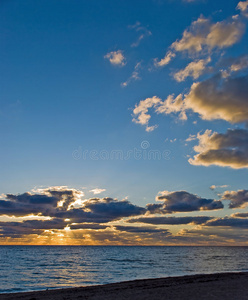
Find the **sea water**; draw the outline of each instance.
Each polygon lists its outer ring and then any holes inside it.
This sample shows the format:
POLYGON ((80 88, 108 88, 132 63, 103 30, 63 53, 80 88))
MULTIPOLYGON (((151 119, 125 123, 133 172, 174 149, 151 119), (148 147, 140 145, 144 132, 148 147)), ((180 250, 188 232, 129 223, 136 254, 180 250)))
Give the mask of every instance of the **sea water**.
POLYGON ((0 246, 0 293, 11 292, 29 291, 80 286, 112 283, 130 280, 196 274, 201 274, 223 272, 248 271, 248 247, 216 247, 148 246, 0 246))

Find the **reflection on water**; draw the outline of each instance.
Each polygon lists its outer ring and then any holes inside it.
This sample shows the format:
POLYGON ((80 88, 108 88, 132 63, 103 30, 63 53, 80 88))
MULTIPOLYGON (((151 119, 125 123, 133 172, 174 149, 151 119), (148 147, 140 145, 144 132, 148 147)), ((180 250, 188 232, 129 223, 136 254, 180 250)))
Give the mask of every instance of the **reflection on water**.
POLYGON ((135 247, 101 246, 0 246, 0 292, 13 292, 31 290, 39 290, 49 288, 54 288, 71 287, 84 285, 103 284, 128 280, 193 274, 235 271, 248 271, 248 247, 143 247, 139 246, 135 247))

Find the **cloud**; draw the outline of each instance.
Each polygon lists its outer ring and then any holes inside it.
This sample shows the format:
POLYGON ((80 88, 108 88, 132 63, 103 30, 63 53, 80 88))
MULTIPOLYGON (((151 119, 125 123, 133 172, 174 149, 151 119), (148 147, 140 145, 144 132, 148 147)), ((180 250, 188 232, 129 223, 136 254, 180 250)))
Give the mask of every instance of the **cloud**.
POLYGON ((72 189, 65 187, 52 187, 47 189, 40 189, 37 193, 33 194, 29 192, 17 195, 9 194, 6 195, 6 199, 0 201, 0 214, 20 216, 25 216, 31 214, 41 214, 45 216, 49 215, 49 213, 53 211, 58 207, 62 211, 67 210, 69 206, 79 198, 83 196, 83 192, 78 190, 72 189))
POLYGON ((105 225, 98 224, 92 223, 80 223, 78 224, 70 224, 70 226, 69 226, 71 230, 88 229, 97 230, 101 229, 105 229, 109 226, 105 225))
POLYGON ((169 95, 165 100, 160 102, 160 104, 156 107, 155 112, 159 114, 168 114, 180 112, 179 118, 183 120, 186 120, 187 118, 182 107, 183 107, 184 103, 183 102, 182 94, 180 94, 176 97, 173 96, 175 95, 169 95))
POLYGON ((116 50, 118 51, 114 51, 107 53, 104 57, 104 58, 109 60, 111 64, 120 66, 124 66, 126 64, 126 60, 122 50, 116 50))
POLYGON ((143 223, 157 225, 175 225, 192 224, 196 225, 205 223, 206 222, 209 220, 210 220, 214 217, 202 216, 196 216, 192 217, 145 217, 133 218, 126 221, 129 223, 143 223))
POLYGON ((204 245, 208 245, 206 246, 213 245, 247 245, 247 239, 248 237, 247 232, 247 228, 243 227, 239 227, 215 226, 198 226, 193 229, 187 230, 182 230, 177 236, 179 240, 184 241, 191 242, 191 244, 204 245))
POLYGON ((248 202, 248 190, 239 190, 237 191, 225 191, 222 196, 222 199, 225 200, 230 200, 229 208, 233 209, 234 208, 243 208, 247 206, 248 202))
POLYGON ((62 219, 53 219, 51 220, 44 220, 46 221, 38 220, 29 220, 21 222, 0 222, 0 237, 22 238, 23 236, 32 235, 41 235, 45 233, 52 233, 56 232, 61 233, 68 228, 73 231, 81 229, 88 230, 104 230, 109 226, 98 224, 93 223, 73 224, 69 224, 70 221, 66 221, 62 219))
POLYGON ((206 18, 201 15, 198 19, 191 24, 183 33, 182 38, 172 43, 163 59, 159 60, 156 58, 154 61, 154 65, 157 67, 165 66, 176 56, 176 52, 187 52, 190 56, 198 54, 206 53, 210 54, 214 49, 223 49, 231 46, 237 43, 241 38, 244 32, 245 28, 244 24, 239 21, 239 18, 234 18, 230 20, 226 20, 216 23, 212 23, 211 19, 206 18))
POLYGON ((211 190, 215 190, 217 188, 225 188, 229 186, 227 185, 214 185, 210 186, 210 188, 211 190))
MULTIPOLYGON (((202 82, 193 83, 189 93, 184 96, 180 93, 176 98, 174 95, 170 95, 163 101, 156 96, 142 100, 136 105, 133 111, 134 117, 133 122, 143 125, 149 128, 148 124, 151 116, 148 112, 149 109, 153 108, 157 114, 164 114, 179 113, 179 119, 183 120, 187 119, 186 111, 192 111, 199 114, 202 119, 209 120, 221 119, 231 123, 237 123, 248 122, 248 75, 223 77, 220 73, 202 82)), ((155 129, 157 124, 153 129, 155 129)))
POLYGON ((244 54, 237 57, 233 57, 221 58, 219 62, 216 65, 216 70, 220 70, 221 73, 223 78, 226 78, 231 76, 232 75, 238 76, 235 73, 239 72, 239 74, 245 74, 248 68, 248 55, 244 55, 244 54))
POLYGON ((138 105, 136 104, 134 110, 133 108, 133 113, 134 117, 132 121, 138 124, 145 125, 146 127, 146 131, 151 131, 155 129, 156 127, 156 125, 151 127, 148 126, 148 123, 151 117, 148 113, 148 111, 149 109, 157 106, 161 103, 161 99, 155 96, 151 98, 146 98, 145 100, 141 100, 138 105))
POLYGON ((163 214, 175 212, 184 212, 204 210, 211 210, 222 209, 223 205, 221 201, 212 199, 208 199, 202 198, 196 195, 189 193, 185 191, 177 191, 173 192, 163 191, 157 196, 156 200, 164 202, 161 204, 147 204, 147 208, 150 213, 159 213, 163 214))
MULTIPOLYGON (((164 191, 159 193, 154 204, 148 204, 146 208, 133 204, 126 199, 120 200, 107 197, 85 199, 82 190, 56 186, 43 189, 38 189, 22 194, 6 194, 0 202, 0 216, 15 216, 14 221, 0 222, 0 243, 17 243, 57 244, 61 243, 66 244, 91 244, 120 244, 124 245, 139 244, 143 245, 148 244, 171 244, 207 242, 208 238, 204 237, 200 232, 198 236, 188 232, 173 235, 167 230, 158 225, 202 225, 196 227, 207 228, 210 234, 210 227, 230 227, 242 229, 247 229, 247 213, 234 214, 228 218, 217 218, 209 216, 195 216, 175 217, 155 216, 150 214, 170 214, 168 213, 214 210, 223 208, 222 202, 218 200, 202 198, 196 195, 183 191, 168 192, 164 191), (123 223, 139 223, 149 224, 149 226, 134 225, 138 226, 127 226, 123 223), (24 220, 18 216, 26 216, 32 214, 32 218, 24 220), (37 217, 46 217, 46 219, 34 219, 37 217)), ((230 200, 230 208, 238 208, 246 206, 248 199, 248 190, 239 191, 227 191, 222 194, 221 200, 226 200, 230 200)), ((241 241, 241 233, 235 240, 241 241)))
POLYGON ((211 60, 211 58, 206 58, 208 59, 202 59, 194 61, 190 63, 183 69, 177 72, 173 75, 175 80, 179 82, 185 81, 184 80, 188 77, 193 77, 193 79, 196 79, 200 77, 198 76, 201 76, 206 68, 206 66, 211 60))
POLYGON ((165 56, 164 58, 159 61, 157 60, 159 59, 154 59, 154 65, 157 67, 162 67, 168 64, 169 64, 169 62, 177 55, 174 52, 170 51, 168 51, 165 56))
POLYGON ((238 8, 244 16, 247 17, 248 17, 248 0, 244 1, 240 1, 237 6, 237 10, 238 8))
POLYGON ((127 200, 123 200, 119 201, 111 198, 105 198, 101 199, 97 198, 87 200, 84 204, 84 210, 90 210, 92 214, 96 215, 105 216, 110 218, 110 220, 116 220, 125 217, 136 215, 144 214, 146 211, 146 209, 135 205, 131 203, 127 200))
POLYGON ((141 44, 140 43, 143 39, 152 35, 151 31, 146 28, 147 27, 141 26, 141 23, 137 21, 134 25, 131 25, 127 26, 131 29, 135 29, 134 30, 139 33, 139 36, 137 40, 135 41, 137 42, 132 43, 131 47, 137 47, 141 44))
POLYGON ((199 52, 205 49, 209 51, 215 48, 221 49, 232 46, 240 40, 244 32, 244 25, 237 20, 225 21, 214 23, 212 23, 210 19, 200 16, 196 21, 192 22, 191 26, 183 32, 183 37, 179 40, 175 41, 171 46, 171 48, 178 52, 185 51, 189 52, 190 54, 199 52))
POLYGON ((134 117, 132 121, 138 124, 145 125, 146 127, 146 131, 153 131, 156 127, 157 129, 157 125, 149 126, 149 121, 151 117, 151 116, 148 112, 149 109, 153 108, 157 114, 168 114, 178 112, 180 112, 180 116, 179 114, 180 119, 184 120, 187 118, 182 108, 183 104, 182 96, 181 94, 174 98, 174 95, 169 95, 163 102, 159 97, 155 96, 151 98, 146 98, 145 100, 141 100, 138 104, 136 104, 134 109, 133 110, 133 115, 134 117))
POLYGON ((132 204, 127 200, 123 200, 119 201, 111 198, 94 198, 85 200, 81 208, 72 208, 67 211, 62 211, 58 210, 50 215, 53 217, 60 218, 68 218, 74 223, 81 223, 85 222, 92 223, 106 223, 124 218, 124 217, 128 217, 143 214, 146 212, 146 209, 132 204))
POLYGON ((232 214, 231 217, 238 218, 248 218, 248 213, 234 213, 236 214, 232 214))
POLYGON ((188 138, 184 141, 189 142, 196 140, 197 138, 197 136, 192 134, 190 134, 188 138))
POLYGON ((105 189, 96 188, 91 190, 88 192, 92 192, 94 195, 99 194, 107 190, 105 189))
POLYGON ((223 78, 220 74, 217 75, 200 83, 194 83, 191 87, 190 93, 185 97, 184 102, 183 110, 190 109, 197 113, 199 113, 202 119, 208 120, 221 119, 233 123, 248 122, 248 76, 243 76, 223 78))
POLYGON ((50 220, 28 220, 21 222, 0 222, 0 236, 4 237, 8 236, 9 237, 13 237, 17 238, 23 236, 21 235, 41 234, 44 230, 63 229, 65 228, 67 224, 68 223, 63 220, 59 219, 54 219, 50 220))
POLYGON ((223 218, 217 218, 209 221, 204 225, 209 226, 222 226, 235 227, 244 228, 248 228, 248 219, 240 218, 236 218, 227 217, 223 218))
POLYGON ((165 235, 169 235, 170 234, 167 229, 160 229, 152 227, 148 227, 126 226, 115 226, 116 230, 121 231, 131 232, 138 233, 157 233, 155 232, 164 233, 165 235))
POLYGON ((207 130, 202 134, 198 133, 197 137, 200 143, 193 148, 198 153, 194 157, 189 159, 189 163, 193 165, 205 165, 203 166, 216 165, 225 167, 230 167, 235 169, 244 168, 248 168, 248 130, 242 129, 230 129, 224 134, 214 132, 213 134, 211 130, 207 130))
POLYGON ((121 86, 125 87, 131 83, 133 81, 139 80, 141 79, 139 75, 139 71, 141 67, 141 62, 138 62, 135 66, 134 70, 131 75, 125 82, 121 83, 121 86))
POLYGON ((234 59, 230 67, 230 71, 235 72, 248 68, 248 55, 244 55, 239 57, 235 59, 234 59))
POLYGON ((46 216, 59 219, 70 219, 71 223, 75 222, 80 223, 84 222, 101 223, 105 223, 127 217, 143 214, 146 212, 146 209, 135 205, 126 200, 119 201, 111 198, 100 198, 82 199, 83 192, 75 189, 69 189, 66 187, 53 187, 45 189, 40 189, 38 193, 26 193, 17 195, 7 194, 5 199, 0 200, 0 215, 5 215, 18 217, 33 214, 33 215, 46 216))

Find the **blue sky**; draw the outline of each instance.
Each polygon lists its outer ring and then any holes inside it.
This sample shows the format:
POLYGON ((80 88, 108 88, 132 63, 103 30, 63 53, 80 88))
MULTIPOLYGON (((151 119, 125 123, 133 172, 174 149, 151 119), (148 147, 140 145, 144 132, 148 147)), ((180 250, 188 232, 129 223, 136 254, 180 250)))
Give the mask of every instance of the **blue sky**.
MULTIPOLYGON (((220 134, 227 134, 227 129, 242 130, 246 136, 247 110, 248 99, 243 94, 237 96, 237 104, 226 98, 221 102, 206 109, 195 100, 198 94, 193 87, 193 83, 201 83, 198 93, 208 79, 218 91, 225 92, 221 84, 226 81, 226 89, 233 84, 233 94, 248 81, 238 81, 241 77, 247 80, 247 12, 246 1, 219 1, 207 0, 183 1, 177 0, 113 1, 70 1, 66 0, 20 1, 1 1, 0 7, 1 41, 0 130, 1 139, 0 158, 1 171, 0 188, 4 201, 9 200, 6 194, 22 194, 33 189, 66 186, 71 189, 84 191, 85 199, 93 196, 91 190, 97 188, 104 189, 100 196, 121 199, 127 198, 134 205, 145 207, 147 203, 155 203, 155 197, 162 191, 186 191, 193 195, 209 199, 220 199, 224 190, 235 191, 247 189, 247 160, 246 156, 239 165, 229 164, 230 159, 241 160, 240 156, 220 158, 211 163, 200 159, 191 165, 187 160, 197 154, 193 147, 199 144, 201 134, 207 130, 220 134), (138 120, 139 114, 135 114, 135 107, 142 110, 141 101, 155 96, 162 100, 148 108, 149 122, 143 123, 138 120), (188 47, 182 38, 185 31, 202 39, 200 51, 188 47), (110 159, 111 151, 122 151, 124 156, 135 149, 142 152, 142 159, 135 159, 132 151, 129 159, 110 159), (201 61, 205 65, 199 70, 194 64, 195 78, 193 69, 179 81, 175 79, 175 74, 189 65, 201 61), (172 94, 174 98, 182 93, 182 105, 176 110, 165 101, 172 94), (151 150, 168 153, 166 159, 146 159, 145 155, 151 150), (232 118, 232 104, 244 114, 237 120, 232 118), (170 52, 174 56, 167 64, 161 61, 170 52), (166 107, 166 113, 156 113, 156 108, 166 107), (208 38, 202 38, 203 30, 209 30, 208 38), (90 158, 91 151, 96 151, 97 160, 90 158), (212 185, 229 187, 209 189, 212 185), (179 117, 186 112, 187 120, 179 117), (217 106, 221 112, 215 117, 217 106), (185 141, 192 134, 192 141, 185 141), (230 70, 236 63, 236 70, 230 70), (203 29, 196 27, 205 24, 203 29)), ((231 214, 226 204, 222 211, 212 212, 220 217, 231 214)), ((212 142, 209 134, 204 150, 198 152, 202 154, 212 142)), ((247 146, 232 145, 233 149, 244 151, 247 146)), ((200 214, 193 211, 193 216, 200 214)))

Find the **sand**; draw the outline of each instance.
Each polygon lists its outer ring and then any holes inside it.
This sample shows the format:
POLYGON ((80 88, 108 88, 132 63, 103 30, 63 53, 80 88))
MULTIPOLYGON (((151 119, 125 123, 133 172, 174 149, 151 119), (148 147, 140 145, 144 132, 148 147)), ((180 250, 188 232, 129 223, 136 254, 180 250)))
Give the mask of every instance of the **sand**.
POLYGON ((199 300, 206 299, 230 299, 239 300, 248 299, 248 273, 220 273, 222 274, 198 275, 194 275, 178 277, 173 277, 154 279, 137 280, 111 284, 75 288, 61 289, 33 292, 5 294, 0 294, 0 299, 3 300, 55 300, 76 300, 87 299, 93 300, 104 299, 125 300, 129 299, 142 300, 152 299, 156 300, 165 299, 181 299, 199 300))

